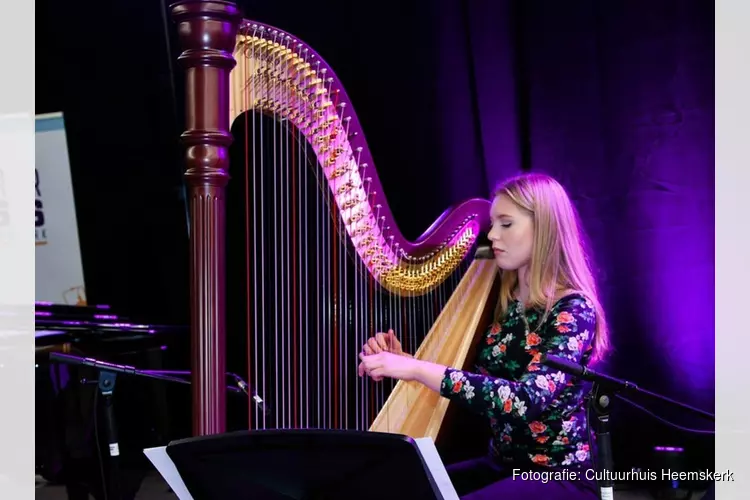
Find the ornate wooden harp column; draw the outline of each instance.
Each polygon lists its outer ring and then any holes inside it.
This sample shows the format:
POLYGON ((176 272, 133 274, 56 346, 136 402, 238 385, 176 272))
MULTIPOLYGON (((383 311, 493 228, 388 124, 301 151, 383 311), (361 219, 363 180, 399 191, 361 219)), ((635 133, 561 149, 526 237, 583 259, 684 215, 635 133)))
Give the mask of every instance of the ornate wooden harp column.
POLYGON ((181 139, 186 149, 186 178, 189 188, 191 215, 191 339, 192 361, 193 433, 199 435, 222 433, 226 429, 225 320, 225 192, 229 177, 228 171, 229 163, 228 148, 232 142, 229 126, 229 74, 235 63, 233 52, 241 16, 236 6, 231 2, 187 0, 171 4, 172 16, 177 25, 182 52, 179 59, 186 71, 186 129, 181 139))

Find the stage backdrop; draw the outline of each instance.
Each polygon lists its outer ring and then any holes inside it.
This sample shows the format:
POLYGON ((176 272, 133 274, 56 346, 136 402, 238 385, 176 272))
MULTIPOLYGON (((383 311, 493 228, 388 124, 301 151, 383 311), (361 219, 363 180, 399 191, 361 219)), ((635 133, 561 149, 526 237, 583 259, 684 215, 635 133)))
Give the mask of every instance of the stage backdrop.
MULTIPOLYGON (((470 2, 353 2, 345 0, 270 2, 239 0, 247 17, 283 28, 309 43, 335 68, 363 125, 380 177, 402 232, 411 238, 419 236, 447 206, 477 195, 486 196, 495 182, 519 171, 545 171, 559 177, 574 196, 593 246, 616 349, 601 370, 710 411, 714 407, 713 206, 713 3, 696 0, 629 0, 557 2, 542 0, 478 0, 470 2)), ((39 53, 48 58, 38 66, 37 112, 66 109, 73 177, 81 192, 77 200, 90 298, 155 322, 188 322, 188 244, 182 193, 184 154, 178 138, 184 127, 184 73, 179 67, 175 29, 159 2, 112 1, 99 4, 97 13, 112 22, 92 24, 86 4, 42 1, 37 13, 39 53), (98 62, 95 71, 70 72, 69 67, 79 67, 81 46, 98 62), (103 120, 103 102, 111 112, 103 120), (137 31, 138 36, 112 36, 137 31)), ((681 447, 708 467, 713 461, 713 437, 681 432, 618 400, 612 425, 617 470, 649 467, 655 445, 681 447)), ((707 423, 639 399, 643 404, 683 426, 707 428, 707 423)), ((242 371, 246 352, 234 346, 228 350, 228 370, 242 371)), ((233 327, 229 339, 243 336, 233 327)))
POLYGON ((36 115, 35 158, 36 175, 35 180, 35 222, 36 250, 35 254, 36 272, 36 301, 72 304, 85 304, 86 298, 76 215, 64 121, 62 113, 36 115))

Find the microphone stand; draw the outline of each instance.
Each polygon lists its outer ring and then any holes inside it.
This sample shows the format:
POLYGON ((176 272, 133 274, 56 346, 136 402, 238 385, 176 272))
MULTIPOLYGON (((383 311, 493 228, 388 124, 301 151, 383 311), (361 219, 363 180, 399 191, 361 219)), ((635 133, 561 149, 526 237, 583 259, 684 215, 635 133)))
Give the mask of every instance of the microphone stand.
POLYGON ((611 474, 614 468, 614 464, 610 431, 610 405, 613 393, 597 382, 594 382, 588 398, 589 410, 593 412, 596 416, 595 430, 597 453, 596 468, 598 473, 597 480, 600 500, 614 500, 614 481, 611 474))
POLYGON ((596 467, 598 480, 599 498, 603 500, 613 500, 614 496, 613 491, 614 487, 613 472, 614 464, 610 430, 610 415, 612 399, 618 396, 618 392, 629 391, 644 395, 682 409, 715 423, 715 415, 648 390, 638 387, 635 383, 600 373, 566 359, 554 356, 543 355, 541 363, 554 369, 559 370, 569 375, 592 382, 592 388, 590 393, 587 397, 589 411, 593 412, 596 418, 594 423, 596 439, 597 453, 596 467))
MULTIPOLYGON (((117 374, 138 376, 176 383, 191 384, 190 380, 174 376, 166 375, 157 371, 139 370, 132 366, 115 364, 91 358, 86 358, 53 352, 49 354, 50 360, 68 364, 93 367, 98 370, 98 388, 103 400, 105 430, 109 451, 110 465, 107 483, 104 487, 107 495, 107 500, 120 500, 120 470, 119 458, 120 454, 116 422, 114 414, 113 396, 116 384, 117 374)), ((249 395, 247 390, 248 384, 236 374, 227 374, 235 378, 237 387, 233 386, 227 386, 228 390, 249 395)), ((181 374, 189 374, 189 372, 177 372, 181 374)))

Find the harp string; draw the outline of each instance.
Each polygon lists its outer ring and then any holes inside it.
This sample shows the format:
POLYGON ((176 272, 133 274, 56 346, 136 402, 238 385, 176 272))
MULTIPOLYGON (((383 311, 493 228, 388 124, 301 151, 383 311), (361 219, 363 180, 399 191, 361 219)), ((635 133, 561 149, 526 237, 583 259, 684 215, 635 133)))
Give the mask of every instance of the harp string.
MULTIPOLYGON (((340 332, 340 337, 343 343, 342 356, 344 364, 344 373, 343 384, 344 386, 341 416, 343 421, 342 428, 347 429, 350 427, 349 412, 344 410, 350 406, 349 382, 353 374, 351 370, 351 361, 348 355, 350 345, 348 331, 349 333, 349 305, 350 301, 348 281, 349 276, 348 267, 345 263, 346 253, 346 237, 343 231, 339 239, 339 254, 345 257, 339 260, 339 274, 342 278, 343 295, 344 299, 340 308, 342 330, 340 332)), ((344 177, 347 182, 352 182, 351 170, 348 170, 344 177)), ((349 121, 345 121, 345 135, 348 136, 349 130, 349 121)), ((339 94, 337 91, 337 108, 339 105, 339 94)), ((342 103, 341 108, 341 115, 345 107, 342 103)), ((345 209, 342 218, 346 216, 347 213, 345 209)), ((347 162, 352 160, 347 158, 347 162)))
MULTIPOLYGON (((298 221, 302 221, 302 207, 305 202, 303 195, 306 191, 302 189, 304 181, 303 176, 306 171, 304 164, 301 143, 300 131, 295 129, 293 137, 294 166, 293 170, 295 182, 295 199, 297 203, 293 225, 295 238, 293 245, 295 258, 295 276, 299 281, 299 288, 294 280, 295 318, 295 330, 299 339, 296 345, 294 366, 297 373, 295 379, 299 384, 299 389, 295 395, 295 418, 294 427, 306 427, 309 420, 305 403, 306 386, 305 379, 302 375, 305 371, 305 363, 304 354, 307 348, 307 337, 302 320, 304 308, 304 280, 306 276, 306 268, 303 264, 303 259, 304 225, 298 221), (301 412, 304 407, 304 414, 301 412)), ((296 104, 298 114, 303 111, 299 100, 296 104)))
MULTIPOLYGON (((278 253, 284 249, 277 244, 279 222, 278 213, 278 189, 279 185, 278 178, 279 171, 278 167, 277 130, 276 126, 278 118, 276 105, 272 109, 273 118, 272 127, 272 187, 273 241, 271 254, 273 258, 273 291, 274 303, 278 305, 279 276, 278 271, 278 253)), ((273 307, 273 330, 274 360, 278 361, 274 365, 274 400, 278 409, 275 413, 275 427, 280 428, 280 419, 284 411, 284 404, 283 399, 279 397, 280 390, 279 383, 280 375, 279 364, 279 351, 278 347, 279 341, 279 307, 273 307)), ((278 95, 278 80, 273 79, 272 96, 278 95)), ((277 66, 280 56, 280 51, 275 51, 273 55, 273 66, 277 66)), ((277 34, 273 35, 273 42, 277 43, 277 34)))
MULTIPOLYGON (((327 397, 328 401, 327 410, 327 426, 333 429, 334 415, 335 395, 334 391, 335 377, 333 360, 335 351, 336 337, 332 327, 334 306, 337 297, 332 295, 332 260, 333 252, 331 248, 333 240, 331 220, 335 215, 331 202, 331 190, 325 190, 325 207, 322 211, 326 237, 323 241, 323 261, 326 267, 325 279, 326 293, 324 318, 326 319, 326 325, 320 334, 328 337, 328 348, 326 353, 327 367, 327 397)), ((326 147, 331 148, 331 137, 327 136, 325 141, 326 147)), ((320 62, 316 61, 317 68, 320 73, 320 62)), ((330 96, 330 86, 326 92, 330 96)))
MULTIPOLYGON (((248 173, 245 177, 245 211, 247 224, 245 228, 245 249, 253 248, 252 252, 245 252, 245 275, 248 301, 246 318, 248 329, 254 333, 258 331, 258 280, 251 279, 251 272, 258 268, 258 245, 250 245, 250 230, 252 226, 252 242, 258 241, 258 211, 257 206, 258 198, 254 190, 251 197, 250 185, 254 188, 257 184, 258 167, 255 161, 255 154, 250 157, 249 141, 244 141, 245 168, 246 172, 252 162, 252 184, 248 173), (249 206, 252 199, 252 212, 249 206), (252 224, 249 214, 252 213, 252 224), (250 263, 252 258, 252 268, 250 263)), ((258 375, 258 335, 250 335, 247 344, 247 358, 248 366, 254 367, 252 377, 248 376, 248 382, 251 388, 255 385, 255 381, 260 379, 258 375), (251 345, 254 339, 256 345, 251 345)), ((251 85, 248 91, 242 93, 244 108, 249 108, 250 101, 254 103, 256 99, 255 86, 251 85)), ((248 427, 252 429, 254 423, 258 421, 258 405, 250 405, 247 412, 248 422, 248 427)), ((255 113, 245 113, 245 130, 248 130, 248 120, 252 121, 250 128, 252 132, 252 136, 255 137, 255 113)), ((242 66, 242 77, 246 82, 250 76, 250 66, 242 66)), ((255 45, 249 47, 252 52, 251 59, 255 60, 255 45)), ((244 29, 245 35, 248 29, 244 29)), ((247 370, 249 376, 251 370, 247 370)))
MULTIPOLYGON (((337 244, 338 234, 338 212, 336 204, 332 202, 332 196, 330 188, 326 193, 330 210, 330 216, 326 218, 331 239, 330 251, 331 255, 330 263, 331 285, 331 299, 329 305, 329 313, 333 319, 330 331, 333 341, 331 353, 331 362, 333 369, 331 373, 333 408, 331 418, 333 428, 339 428, 339 382, 340 378, 338 356, 339 347, 338 316, 340 295, 339 295, 337 270, 338 264, 337 244)), ((327 92, 330 97, 332 80, 327 78, 327 92)), ((334 147, 331 142, 332 136, 328 135, 328 147, 334 147)), ((336 187, 335 179, 332 184, 336 187)), ((335 101, 337 94, 333 96, 335 101)))
MULTIPOLYGON (((279 178, 283 172, 283 166, 279 164, 280 142, 278 131, 279 120, 278 105, 272 108, 273 120, 270 124, 272 128, 272 142, 271 147, 273 152, 272 163, 273 167, 271 170, 273 178, 272 190, 273 196, 273 243, 271 255, 273 256, 274 289, 274 302, 278 307, 274 307, 273 324, 273 338, 274 348, 273 363, 275 371, 274 377, 275 383, 275 400, 279 410, 275 414, 276 428, 284 428, 285 401, 283 393, 284 389, 283 379, 284 369, 284 360, 279 354, 279 344, 284 341, 280 336, 280 315, 283 311, 284 305, 280 298, 280 289, 283 289, 283 285, 280 281, 279 267, 282 253, 284 249, 279 240, 279 232, 281 219, 280 190, 284 188, 279 178)), ((273 83, 272 96, 278 96, 279 90, 279 80, 275 79, 273 83)), ((277 66, 280 61, 280 51, 276 51, 274 55, 273 66, 277 66)), ((274 42, 278 43, 278 35, 274 35, 274 42)))
POLYGON ((285 428, 291 426, 290 419, 291 410, 289 396, 292 390, 288 381, 291 369, 288 353, 290 327, 289 322, 288 286, 289 272, 288 262, 289 248, 287 233, 290 222, 288 215, 289 210, 288 199, 289 176, 288 171, 288 151, 285 147, 288 137, 285 132, 286 120, 284 116, 278 116, 279 139, 280 175, 280 203, 279 210, 280 216, 279 233, 279 248, 284 249, 278 253, 280 261, 280 274, 279 281, 282 292, 281 297, 282 306, 280 312, 281 320, 282 362, 282 372, 281 383, 284 412, 282 421, 285 428))
MULTIPOLYGON (((284 129, 284 143, 286 160, 285 164, 286 180, 284 184, 287 198, 289 202, 286 206, 288 210, 286 218, 290 223, 284 225, 286 244, 289 250, 286 254, 286 283, 287 315, 286 322, 288 330, 287 358, 290 368, 291 390, 288 391, 288 406, 289 410, 288 427, 297 427, 298 418, 295 395, 298 390, 297 377, 297 363, 294 356, 296 340, 296 323, 294 319, 296 307, 294 296, 294 284, 298 279, 293 264, 295 252, 295 243, 292 237, 292 229, 296 224, 295 212, 296 208, 296 198, 294 192, 296 185, 295 175, 290 166, 294 161, 290 149, 289 120, 285 117, 283 121, 284 129)), ((289 43, 287 39, 286 46, 289 43)))
MULTIPOLYGON (((367 429, 395 386, 391 380, 373 384, 368 378, 356 378, 357 354, 368 337, 392 328, 408 353, 413 354, 456 287, 466 265, 459 266, 447 279, 427 293, 397 293, 385 289, 375 279, 344 228, 359 214, 355 204, 339 207, 333 195, 361 182, 364 197, 374 200, 383 193, 373 192, 367 174, 370 167, 361 161, 361 147, 353 150, 340 146, 351 139, 345 107, 320 61, 289 37, 276 33, 264 37, 273 46, 249 43, 236 55, 249 60, 231 77, 238 80, 233 88, 243 88, 240 104, 246 111, 244 118, 246 141, 241 145, 245 167, 242 198, 245 205, 244 238, 246 272, 242 274, 247 303, 243 313, 248 342, 248 378, 258 393, 250 402, 248 421, 249 428, 320 427, 367 429), (325 151, 343 149, 337 164, 351 165, 343 174, 328 180, 323 174, 324 162, 308 142, 322 136, 325 151), (317 132, 328 126, 319 119, 331 107, 344 125, 339 134, 317 132), (312 73, 302 70, 285 77, 288 53, 296 50, 302 67, 312 68, 312 73), (315 91, 296 93, 289 89, 304 88, 310 79, 324 78, 324 96, 315 91), (296 119, 291 121, 289 111, 294 110, 296 119)), ((373 201, 375 232, 393 244, 393 231, 378 205, 373 201)), ((243 36, 258 36, 257 28, 244 28, 243 36)))
MULTIPOLYGON (((292 387, 288 394, 289 406, 289 427, 298 427, 298 411, 296 403, 296 395, 298 391, 297 373, 298 367, 295 354, 297 341, 296 308, 296 284, 299 278, 294 263, 296 252, 296 238, 292 235, 296 230, 296 210, 297 200, 295 191, 296 187, 296 156, 293 151, 294 142, 290 133, 289 118, 283 118, 285 147, 287 180, 286 184, 288 205, 287 219, 290 223, 285 225, 286 237, 286 244, 288 248, 286 255, 286 268, 287 272, 286 279, 287 301, 287 322, 289 333, 289 343, 287 347, 288 359, 292 374, 292 387)), ((291 132, 295 132, 292 125, 291 132)))
MULTIPOLYGON (((305 377, 304 374, 309 372, 309 361, 305 354, 310 350, 310 339, 309 322, 305 321, 304 326, 305 333, 304 352, 300 351, 300 358, 305 366, 300 375, 303 379, 305 387, 304 392, 304 400, 300 400, 300 404, 305 410, 305 427, 310 427, 310 377, 305 377)), ((304 137, 301 130, 297 129, 297 144, 301 154, 301 159, 300 168, 302 172, 303 180, 300 184, 300 191, 302 194, 303 201, 300 206, 300 214, 299 221, 302 221, 302 207, 308 207, 308 189, 307 191, 308 179, 307 174, 308 170, 306 166, 308 162, 307 153, 307 148, 303 147, 304 141, 304 137)), ((301 266, 303 270, 302 276, 305 284, 300 291, 300 297, 304 297, 304 309, 300 300, 300 322, 309 309, 309 294, 304 292, 309 289, 309 252, 300 251, 300 260, 304 254, 304 264, 301 266)), ((307 245, 308 240, 308 224, 300 222, 299 226, 304 229, 304 236, 300 248, 307 245)), ((309 110, 300 100, 298 103, 304 116, 309 120, 309 110)), ((307 51, 304 52, 304 62, 307 63, 307 51)))

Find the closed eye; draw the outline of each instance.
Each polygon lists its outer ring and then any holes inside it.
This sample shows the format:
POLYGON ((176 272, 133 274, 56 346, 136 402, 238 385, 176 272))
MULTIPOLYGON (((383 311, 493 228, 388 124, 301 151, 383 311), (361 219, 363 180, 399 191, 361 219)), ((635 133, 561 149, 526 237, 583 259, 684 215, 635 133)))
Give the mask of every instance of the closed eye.
POLYGON ((500 223, 501 227, 506 228, 507 228, 511 227, 512 223, 510 222, 500 222, 499 220, 495 219, 493 220, 491 217, 490 221, 490 225, 496 225, 494 224, 500 223))

